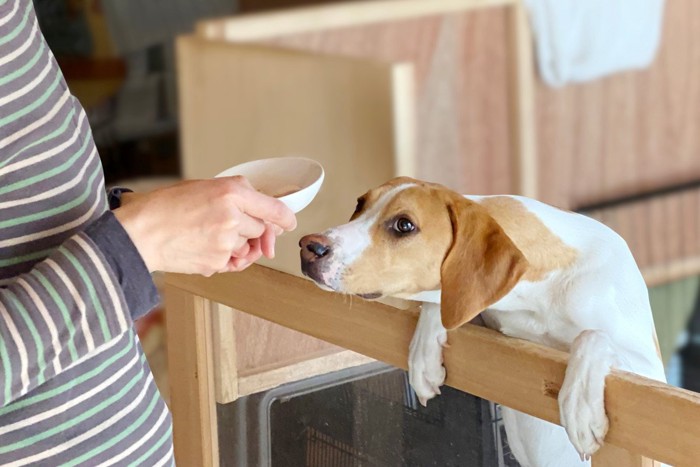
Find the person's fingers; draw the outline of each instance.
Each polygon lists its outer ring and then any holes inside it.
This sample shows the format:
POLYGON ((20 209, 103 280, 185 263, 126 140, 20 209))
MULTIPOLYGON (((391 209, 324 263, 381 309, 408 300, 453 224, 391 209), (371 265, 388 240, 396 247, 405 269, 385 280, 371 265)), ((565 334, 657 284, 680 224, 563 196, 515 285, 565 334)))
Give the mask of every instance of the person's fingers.
POLYGON ((249 241, 246 241, 242 246, 236 249, 231 253, 231 257, 241 258, 246 256, 250 250, 250 246, 249 241))
POLYGON ((281 227, 282 229, 290 231, 296 228, 296 218, 293 212, 283 203, 275 198, 256 191, 245 179, 235 178, 238 188, 234 192, 237 205, 242 211, 251 216, 261 220, 273 223, 281 227))
POLYGON ((231 250, 232 252, 237 251, 242 249, 246 249, 246 253, 247 255, 248 241, 250 241, 246 238, 241 236, 236 236, 236 238, 233 245, 231 250))
POLYGON ((262 255, 261 242, 261 238, 251 239, 248 243, 250 248, 248 252, 244 258, 249 260, 251 263, 259 259, 262 255))
POLYGON ((259 242, 250 241, 253 243, 248 253, 245 257, 235 258, 232 257, 229 261, 226 270, 230 272, 239 272, 245 269, 259 259, 262 255, 259 242))
POLYGON ((239 272, 243 270, 248 267, 251 263, 247 259, 243 258, 231 258, 228 263, 226 269, 227 272, 239 272))
POLYGON ((234 228, 237 234, 248 239, 257 238, 261 236, 264 232, 266 227, 265 223, 260 220, 250 216, 242 212, 234 214, 238 217, 236 225, 234 228))
POLYGON ((270 259, 274 258, 274 252, 276 237, 273 226, 272 225, 268 225, 265 231, 260 239, 261 251, 264 256, 270 259))

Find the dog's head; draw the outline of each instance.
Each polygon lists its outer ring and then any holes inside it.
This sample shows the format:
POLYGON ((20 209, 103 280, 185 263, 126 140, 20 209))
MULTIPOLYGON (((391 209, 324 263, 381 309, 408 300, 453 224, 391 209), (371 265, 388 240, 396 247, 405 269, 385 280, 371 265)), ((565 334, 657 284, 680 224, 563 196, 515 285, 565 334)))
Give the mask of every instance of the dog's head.
POLYGON ((442 324, 449 330, 468 321, 509 292, 528 268, 526 259, 499 225, 482 206, 442 186, 403 177, 392 180, 360 197, 349 223, 328 230, 321 234, 308 235, 300 240, 302 271, 323 288, 372 299, 388 296, 407 297, 425 291, 441 290, 442 324))

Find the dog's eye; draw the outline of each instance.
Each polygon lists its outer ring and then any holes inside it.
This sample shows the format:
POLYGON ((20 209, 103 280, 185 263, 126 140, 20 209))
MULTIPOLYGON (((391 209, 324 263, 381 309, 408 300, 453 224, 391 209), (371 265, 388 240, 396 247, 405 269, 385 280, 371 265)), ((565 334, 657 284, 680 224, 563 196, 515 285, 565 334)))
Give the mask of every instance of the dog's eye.
POLYGON ((403 217, 397 219, 394 223, 392 227, 396 232, 402 234, 406 234, 414 231, 416 227, 410 219, 403 217))

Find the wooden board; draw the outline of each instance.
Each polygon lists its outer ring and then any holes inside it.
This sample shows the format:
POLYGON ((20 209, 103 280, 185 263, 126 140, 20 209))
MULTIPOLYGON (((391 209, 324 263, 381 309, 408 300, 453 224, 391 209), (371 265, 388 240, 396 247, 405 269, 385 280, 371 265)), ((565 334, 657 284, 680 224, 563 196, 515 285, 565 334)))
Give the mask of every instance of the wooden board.
POLYGON ((442 183, 464 193, 495 193, 514 192, 516 183, 512 178, 510 117, 509 112, 510 84, 508 80, 507 27, 501 7, 482 11, 427 17, 366 26, 299 34, 269 41, 280 46, 344 56, 363 57, 412 62, 416 71, 416 173, 421 178, 442 183))
POLYGON ((325 352, 316 356, 307 355, 295 362, 290 362, 282 366, 276 366, 268 369, 264 368, 257 368, 248 375, 241 375, 238 381, 239 396, 253 394, 277 387, 283 384, 325 374, 342 369, 349 368, 373 362, 375 359, 350 351, 341 351, 332 353, 325 352))
POLYGON ((681 182, 700 178, 700 133, 696 131, 700 121, 700 81, 693 78, 700 70, 700 3, 694 0, 674 0, 665 3, 663 31, 658 55, 649 69, 622 73, 603 79, 559 89, 550 88, 539 82, 537 92, 538 134, 541 174, 541 199, 567 208, 681 182))
POLYGON ((443 0, 436 2, 421 0, 368 0, 351 2, 334 2, 330 5, 305 7, 233 18, 226 18, 201 22, 197 29, 199 34, 210 39, 221 39, 232 42, 255 41, 277 36, 287 36, 292 34, 368 25, 434 15, 486 9, 492 7, 517 4, 519 0, 443 0))
POLYGON ((495 193, 514 192, 519 188, 511 176, 514 167, 509 158, 517 156, 510 151, 512 137, 527 136, 527 124, 510 130, 509 98, 524 104, 531 96, 518 92, 519 88, 508 80, 508 68, 512 63, 523 69, 524 61, 510 61, 506 54, 509 23, 504 22, 503 9, 497 7, 514 2, 469 1, 421 2, 391 1, 388 9, 379 7, 382 2, 362 2, 298 9, 270 14, 250 15, 200 24, 199 32, 204 36, 235 41, 255 40, 280 47, 346 57, 368 58, 389 61, 411 62, 415 70, 416 174, 421 178, 439 182, 466 193, 495 193), (321 18, 342 18, 344 26, 333 30, 321 18), (277 25, 275 18, 295 24, 293 35, 289 27, 277 25), (339 15, 346 7, 354 11, 361 7, 362 14, 339 15))
POLYGON ((509 122, 510 127, 511 155, 510 166, 513 188, 509 192, 536 199, 538 195, 538 166, 536 125, 534 60, 532 42, 532 34, 529 26, 526 8, 520 4, 508 10, 509 33, 508 37, 510 41, 508 53, 511 65, 508 72, 510 83, 510 118, 509 122))
POLYGON ((249 376, 255 373, 293 364, 306 357, 316 357, 343 350, 325 342, 310 338, 300 333, 287 329, 272 322, 261 320, 251 315, 235 310, 231 310, 233 318, 231 325, 236 331, 237 372, 240 377, 249 376))
POLYGON ((411 90, 411 85, 404 82, 413 78, 401 64, 317 55, 255 46, 225 44, 187 36, 178 42, 183 155, 183 173, 186 178, 210 177, 228 167, 254 159, 292 155, 301 155, 315 159, 327 168, 325 182, 315 201, 298 215, 298 231, 279 237, 275 260, 260 263, 300 276, 298 240, 303 234, 317 232, 346 221, 352 213, 356 198, 370 188, 380 184, 397 174, 396 165, 411 167, 412 128, 398 128, 394 122, 395 105, 404 105, 412 96, 402 96, 400 90, 411 90))
MULTIPOLYGON (((241 273, 216 275, 210 278, 175 275, 167 276, 170 285, 289 327, 402 368, 406 368, 409 343, 416 324, 415 314, 378 303, 356 301, 352 305, 340 295, 323 292, 310 282, 263 267, 254 266, 241 273)), ((492 330, 468 325, 450 333, 445 358, 449 385, 555 423, 559 421, 556 397, 563 379, 567 354, 522 340, 509 338, 492 330)), ((700 424, 700 395, 616 370, 606 381, 606 409, 610 418, 610 430, 606 439, 608 443, 651 458, 678 465, 692 465, 700 456, 700 424)))
POLYGON ((210 302, 201 297, 196 297, 177 289, 166 285, 164 290, 165 304, 168 315, 167 321, 169 381, 170 387, 170 408, 173 415, 173 435, 176 463, 185 466, 214 466, 219 464, 214 382, 213 349, 211 339, 210 302))

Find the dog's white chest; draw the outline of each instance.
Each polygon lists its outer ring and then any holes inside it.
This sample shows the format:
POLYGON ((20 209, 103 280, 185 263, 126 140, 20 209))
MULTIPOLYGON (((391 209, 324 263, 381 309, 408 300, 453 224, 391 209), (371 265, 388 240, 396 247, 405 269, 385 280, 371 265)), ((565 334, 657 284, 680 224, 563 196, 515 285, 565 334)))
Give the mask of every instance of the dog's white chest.
MULTIPOLYGON (((557 278, 550 277, 549 280, 537 283, 527 282, 520 283, 506 296, 481 314, 482 318, 488 327, 509 336, 520 338, 535 342, 567 352, 573 340, 581 330, 575 325, 566 312, 566 301, 560 292, 565 289, 557 278)), ((440 291, 431 291, 405 297, 401 297, 430 303, 440 303, 440 291)))
POLYGON ((527 311, 514 312, 498 310, 487 310, 482 313, 483 320, 489 328, 496 330, 508 336, 515 337, 542 344, 546 346, 564 351, 568 351, 573 338, 569 336, 572 334, 568 328, 560 326, 543 319, 537 312, 527 311))
POLYGON ((482 313, 485 322, 487 326, 509 336, 520 338, 535 342, 564 351, 568 351, 571 344, 580 331, 564 310, 564 302, 557 299, 557 294, 551 292, 552 280, 544 283, 521 283, 504 298, 482 313))

